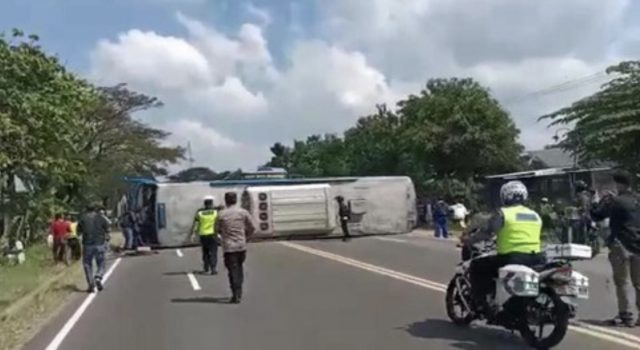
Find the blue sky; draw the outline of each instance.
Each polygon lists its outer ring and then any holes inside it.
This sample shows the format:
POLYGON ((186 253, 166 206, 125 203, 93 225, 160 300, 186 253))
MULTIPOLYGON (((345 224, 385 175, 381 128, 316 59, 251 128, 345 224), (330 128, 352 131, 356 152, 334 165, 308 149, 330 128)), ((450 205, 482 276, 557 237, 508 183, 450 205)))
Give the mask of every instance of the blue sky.
POLYGON ((359 117, 373 111, 376 103, 393 104, 410 93, 416 93, 430 77, 471 76, 487 86, 507 108, 522 131, 520 140, 529 148, 539 148, 550 142, 556 132, 537 122, 537 117, 596 91, 607 77, 577 83, 560 92, 552 87, 600 72, 609 64, 640 56, 640 2, 629 0, 550 0, 528 1, 502 0, 87 0, 4 0, 0 17, 0 31, 16 27, 40 36, 45 49, 60 56, 72 69, 98 84, 128 83, 133 89, 160 97, 165 103, 165 108, 138 116, 150 124, 173 132, 169 142, 182 145, 192 142, 197 165, 207 165, 217 170, 240 167, 251 168, 268 159, 268 146, 277 141, 289 142, 313 133, 342 132, 359 117))
POLYGON ((214 24, 218 28, 227 32, 234 32, 240 24, 253 17, 247 9, 248 3, 277 15, 277 21, 273 22, 265 33, 275 57, 281 57, 287 43, 297 38, 313 34, 315 3, 308 1, 293 2, 273 0, 256 0, 251 2, 227 0, 223 1, 191 0, 5 0, 0 15, 1 30, 20 28, 26 32, 40 35, 44 46, 51 52, 59 54, 70 66, 79 71, 86 71, 89 67, 89 53, 99 39, 112 37, 117 34, 135 28, 150 30, 169 35, 180 35, 186 32, 175 19, 177 10, 205 22, 214 24), (295 25, 300 25, 304 32, 298 32, 291 29, 295 25))

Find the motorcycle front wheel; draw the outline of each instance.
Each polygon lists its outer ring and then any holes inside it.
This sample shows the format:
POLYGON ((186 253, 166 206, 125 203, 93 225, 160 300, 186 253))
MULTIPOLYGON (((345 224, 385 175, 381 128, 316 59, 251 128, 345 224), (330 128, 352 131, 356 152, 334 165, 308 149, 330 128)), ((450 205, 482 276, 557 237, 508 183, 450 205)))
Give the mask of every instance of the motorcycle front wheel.
POLYGON ((519 330, 522 337, 528 345, 536 349, 549 349, 559 344, 564 338, 568 330, 570 315, 570 308, 563 302, 559 296, 552 291, 542 291, 539 297, 531 300, 526 306, 525 318, 521 319, 519 330), (554 328, 549 332, 545 334, 545 326, 548 331, 551 326, 554 328))
POLYGON ((474 318, 472 313, 467 306, 470 307, 471 299, 471 287, 467 280, 460 275, 456 275, 450 282, 447 289, 445 302, 447 314, 454 324, 462 326, 467 326, 472 322, 474 318))

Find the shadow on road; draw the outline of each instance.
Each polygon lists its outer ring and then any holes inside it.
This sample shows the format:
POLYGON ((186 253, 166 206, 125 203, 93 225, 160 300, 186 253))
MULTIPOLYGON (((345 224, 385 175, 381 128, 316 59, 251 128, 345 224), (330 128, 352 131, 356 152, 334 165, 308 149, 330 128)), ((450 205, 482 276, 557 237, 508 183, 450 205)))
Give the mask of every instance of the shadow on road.
POLYGON ((191 298, 175 298, 171 299, 172 304, 173 303, 203 303, 224 304, 230 304, 229 300, 231 299, 228 297, 193 297, 191 298))
POLYGON ((55 291, 59 291, 78 292, 82 292, 82 293, 86 292, 86 289, 83 289, 74 284, 68 284, 61 286, 54 289, 55 291))
POLYGON ((627 328, 625 327, 612 325, 609 320, 602 320, 590 319, 584 320, 586 319, 580 319, 579 321, 583 323, 601 327, 618 328, 627 328))
POLYGON ((410 334, 415 337, 427 339, 433 339, 450 340, 455 342, 450 344, 454 348, 466 350, 489 349, 528 349, 519 337, 504 330, 480 327, 463 327, 454 325, 449 320, 431 319, 411 324, 404 329, 410 334))
POLYGON ((190 273, 195 274, 193 275, 209 276, 213 276, 206 272, 198 270, 193 270, 195 271, 180 271, 166 272, 162 274, 165 276, 185 276, 190 273))
POLYGON ((166 272, 162 274, 165 276, 184 276, 192 272, 190 271, 175 271, 173 272, 166 272))

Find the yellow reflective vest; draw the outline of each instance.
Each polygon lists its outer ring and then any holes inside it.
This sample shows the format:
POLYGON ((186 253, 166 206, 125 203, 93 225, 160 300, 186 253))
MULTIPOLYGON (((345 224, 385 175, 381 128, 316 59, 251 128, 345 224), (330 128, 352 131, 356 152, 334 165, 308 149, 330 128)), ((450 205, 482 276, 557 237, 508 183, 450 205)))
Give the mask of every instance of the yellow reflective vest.
POLYGON ((497 234, 497 253, 501 255, 513 253, 523 253, 528 254, 541 252, 541 241, 542 221, 539 215, 534 211, 524 206, 520 205, 518 206, 506 207, 501 209, 504 219, 504 224, 501 230, 497 234))
POLYGON ((215 228, 215 223, 217 219, 218 215, 217 210, 213 209, 200 209, 197 213, 195 218, 198 224, 198 235, 202 236, 216 235, 215 228))
POLYGON ((78 223, 76 222, 70 222, 70 231, 68 235, 68 238, 77 238, 77 229, 78 223))

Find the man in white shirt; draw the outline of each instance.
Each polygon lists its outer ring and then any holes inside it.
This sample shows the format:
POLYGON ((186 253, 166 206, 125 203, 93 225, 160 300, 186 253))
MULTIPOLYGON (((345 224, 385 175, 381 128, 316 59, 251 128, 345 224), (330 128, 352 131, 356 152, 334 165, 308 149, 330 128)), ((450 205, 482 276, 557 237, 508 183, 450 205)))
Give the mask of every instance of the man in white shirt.
POLYGON ((450 210, 453 214, 453 218, 454 220, 459 222, 461 227, 466 228, 466 218, 469 214, 469 212, 465 205, 460 201, 449 207, 450 210))

